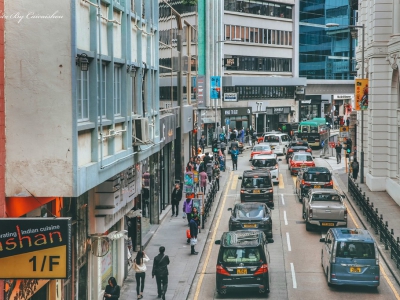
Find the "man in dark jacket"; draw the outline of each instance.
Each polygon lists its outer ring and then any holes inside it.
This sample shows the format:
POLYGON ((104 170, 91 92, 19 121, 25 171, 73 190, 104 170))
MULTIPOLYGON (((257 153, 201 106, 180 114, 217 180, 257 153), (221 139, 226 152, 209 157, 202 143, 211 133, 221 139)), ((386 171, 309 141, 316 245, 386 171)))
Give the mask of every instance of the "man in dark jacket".
POLYGON ((342 146, 339 141, 338 141, 335 147, 336 152, 337 164, 341 163, 341 158, 342 146))
POLYGON ((179 203, 182 197, 182 191, 179 184, 175 184, 175 188, 174 188, 171 196, 172 212, 172 216, 178 216, 179 207, 179 203))
POLYGON ((196 255, 199 253, 195 251, 195 246, 193 242, 193 238, 194 240, 195 238, 197 243, 198 227, 199 227, 198 222, 198 216, 196 213, 190 221, 190 230, 191 242, 190 240, 191 246, 191 253, 192 255, 196 255))
POLYGON ((202 153, 204 153, 204 149, 206 144, 206 140, 205 140, 204 136, 202 136, 199 141, 199 145, 202 150, 202 153))
POLYGON ((159 299, 160 297, 164 300, 168 285, 168 274, 169 276, 167 265, 170 263, 168 255, 164 255, 165 249, 164 245, 159 248, 159 254, 154 258, 154 262, 152 272, 152 278, 156 277, 158 296, 159 299))

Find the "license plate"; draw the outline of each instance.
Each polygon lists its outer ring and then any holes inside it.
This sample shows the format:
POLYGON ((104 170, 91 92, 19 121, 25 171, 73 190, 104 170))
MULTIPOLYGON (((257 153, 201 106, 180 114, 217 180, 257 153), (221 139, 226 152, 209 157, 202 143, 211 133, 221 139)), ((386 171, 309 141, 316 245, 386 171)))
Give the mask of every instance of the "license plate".
POLYGON ((322 222, 321 225, 324 226, 335 226, 335 224, 333 223, 326 222, 322 222))
POLYGON ((237 269, 237 274, 247 274, 247 269, 237 269))
POLYGON ((321 186, 319 185, 315 185, 314 188, 321 188, 321 186))
POLYGON ((350 273, 361 273, 361 268, 359 267, 350 267, 350 273))
POLYGON ((261 190, 253 190, 253 193, 258 193, 259 195, 260 191, 261 190))
POLYGON ((255 228, 258 226, 255 224, 244 224, 243 227, 246 228, 255 228))

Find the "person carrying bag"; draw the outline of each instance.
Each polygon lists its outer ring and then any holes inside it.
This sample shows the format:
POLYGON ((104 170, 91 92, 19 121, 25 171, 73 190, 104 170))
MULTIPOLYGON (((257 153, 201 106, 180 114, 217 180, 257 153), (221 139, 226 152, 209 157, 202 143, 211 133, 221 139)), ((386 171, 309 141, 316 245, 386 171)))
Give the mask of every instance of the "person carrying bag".
POLYGON ((138 300, 143 298, 143 293, 145 281, 145 273, 147 269, 145 263, 149 261, 150 260, 146 254, 142 251, 138 251, 137 255, 134 261, 133 267, 135 272, 136 284, 136 288, 138 300))

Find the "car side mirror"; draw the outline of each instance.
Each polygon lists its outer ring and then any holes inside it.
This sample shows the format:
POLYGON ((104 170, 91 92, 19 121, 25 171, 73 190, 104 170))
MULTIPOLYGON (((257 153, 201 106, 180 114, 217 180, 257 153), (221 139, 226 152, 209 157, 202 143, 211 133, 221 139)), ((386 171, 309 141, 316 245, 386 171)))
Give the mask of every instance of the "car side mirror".
POLYGON ((238 179, 241 180, 242 180, 242 176, 239 176, 238 179))
POLYGON ((267 241, 267 243, 274 243, 274 239, 272 238, 268 238, 267 241))
POLYGON ((216 245, 220 245, 221 243, 221 241, 220 240, 216 240, 215 243, 216 245))

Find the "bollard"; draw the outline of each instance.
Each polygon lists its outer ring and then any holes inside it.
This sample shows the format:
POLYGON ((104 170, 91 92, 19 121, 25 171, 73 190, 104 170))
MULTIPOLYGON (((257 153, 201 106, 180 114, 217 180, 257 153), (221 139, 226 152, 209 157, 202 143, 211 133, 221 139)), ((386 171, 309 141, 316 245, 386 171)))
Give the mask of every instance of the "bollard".
POLYGON ((391 229, 391 234, 394 235, 394 231, 395 230, 391 229))
POLYGON ((376 215, 378 215, 378 208, 375 209, 376 215))
POLYGON ((388 221, 385 221, 385 227, 388 228, 388 221))

